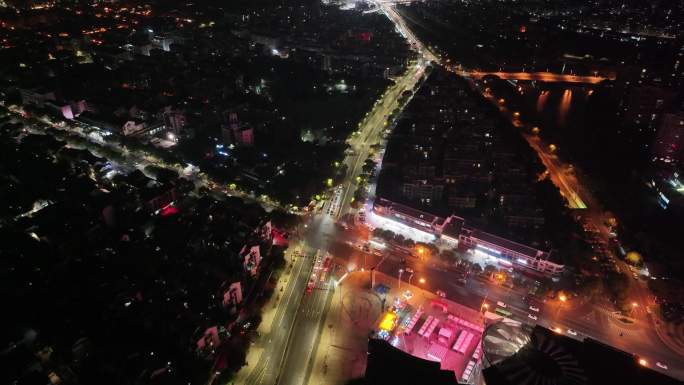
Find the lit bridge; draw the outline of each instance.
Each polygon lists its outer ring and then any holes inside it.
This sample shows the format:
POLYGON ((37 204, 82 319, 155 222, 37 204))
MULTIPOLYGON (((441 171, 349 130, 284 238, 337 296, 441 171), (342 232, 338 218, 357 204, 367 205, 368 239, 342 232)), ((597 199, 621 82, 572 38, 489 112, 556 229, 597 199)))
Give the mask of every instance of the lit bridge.
POLYGON ((486 76, 495 76, 501 79, 508 80, 524 80, 531 81, 554 82, 577 83, 596 84, 605 80, 614 80, 608 77, 560 74, 545 72, 493 72, 467 71, 461 70, 454 67, 449 67, 449 70, 463 76, 473 78, 480 79, 486 76))

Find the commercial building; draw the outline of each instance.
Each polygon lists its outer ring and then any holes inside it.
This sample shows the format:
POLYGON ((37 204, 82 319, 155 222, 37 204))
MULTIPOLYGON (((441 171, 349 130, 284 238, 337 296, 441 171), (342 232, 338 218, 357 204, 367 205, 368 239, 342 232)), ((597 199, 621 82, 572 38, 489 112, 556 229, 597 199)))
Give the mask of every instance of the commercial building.
POLYGON ((504 238, 475 229, 464 228, 459 238, 460 246, 472 249, 475 254, 479 254, 496 260, 498 264, 507 267, 519 267, 529 269, 547 275, 556 275, 562 272, 564 266, 551 260, 550 257, 550 252, 540 250, 508 240, 504 238))
POLYGON ((464 219, 454 215, 444 218, 428 213, 379 197, 374 203, 373 210, 375 217, 371 219, 373 224, 404 234, 411 234, 411 238, 420 241, 432 241, 439 240, 449 247, 458 247, 471 250, 474 254, 492 259, 498 264, 506 268, 531 271, 537 273, 550 276, 560 274, 565 266, 553 260, 550 252, 541 250, 514 242, 509 240, 474 228, 466 227, 464 219))

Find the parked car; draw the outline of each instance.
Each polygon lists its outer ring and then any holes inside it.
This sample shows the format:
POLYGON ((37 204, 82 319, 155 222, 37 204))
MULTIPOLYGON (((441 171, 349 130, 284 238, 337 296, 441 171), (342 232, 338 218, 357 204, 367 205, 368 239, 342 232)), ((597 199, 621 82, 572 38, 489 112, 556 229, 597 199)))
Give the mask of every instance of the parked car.
POLYGON ((438 290, 437 289, 436 294, 440 297, 444 298, 446 297, 446 293, 444 291, 438 290))
POLYGON ((538 307, 534 306, 529 306, 529 310, 536 312, 538 312, 541 310, 538 307))
POLYGON ((528 314, 528 318, 529 318, 536 321, 537 319, 538 321, 538 317, 537 316, 532 314, 528 314))
POLYGON ((500 301, 497 302, 497 306, 498 306, 502 308, 506 308, 507 306, 504 302, 500 301))

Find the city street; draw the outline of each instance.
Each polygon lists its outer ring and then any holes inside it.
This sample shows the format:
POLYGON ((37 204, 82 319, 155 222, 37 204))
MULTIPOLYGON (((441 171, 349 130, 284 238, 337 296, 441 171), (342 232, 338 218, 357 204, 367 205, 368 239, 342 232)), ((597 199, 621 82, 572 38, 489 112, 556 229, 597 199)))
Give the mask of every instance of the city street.
MULTIPOLYGON (((408 285, 409 278, 413 285, 434 293, 439 290, 443 291, 448 299, 473 309, 479 309, 486 303, 490 311, 495 310, 497 301, 504 302, 507 310, 513 314, 511 318, 527 323, 533 324, 537 323, 551 329, 559 328, 564 333, 577 338, 590 337, 615 347, 645 358, 651 363, 661 362, 667 364, 670 368, 665 372, 674 377, 684 378, 684 369, 680 355, 664 346, 653 330, 643 319, 643 314, 638 313, 633 323, 625 323, 604 304, 585 303, 579 297, 571 298, 564 302, 548 299, 544 302, 526 302, 523 298, 526 293, 504 287, 490 280, 480 280, 474 276, 468 279, 465 285, 456 282, 454 272, 440 263, 428 260, 424 261, 394 252, 385 257, 354 250, 347 257, 339 260, 341 264, 350 263, 359 267, 365 267, 365 273, 355 273, 370 276, 370 267, 375 266, 378 271, 394 278, 399 287, 399 269, 412 269, 414 274, 402 274, 401 286, 408 285), (538 307, 540 312, 535 312, 529 309, 530 305, 538 307), (578 336, 567 333, 568 329, 576 331, 578 336), (537 316, 538 320, 529 319, 528 314, 537 316), (406 258, 406 263, 402 264, 401 259, 406 258)), ((652 365, 656 371, 660 369, 652 365)))
MULTIPOLYGON (((361 174, 362 166, 370 154, 372 144, 379 143, 382 132, 387 126, 387 118, 394 109, 400 108, 399 99, 404 91, 412 90, 423 75, 425 66, 419 63, 410 67, 404 74, 395 80, 395 84, 386 91, 361 123, 358 130, 348 141, 353 152, 348 155, 344 161, 348 168, 344 181, 338 186, 330 199, 324 203, 320 214, 315 214, 308 223, 303 238, 309 249, 317 249, 323 252, 328 250, 332 240, 341 240, 334 234, 338 231, 334 224, 337 219, 348 213, 351 207, 353 193, 358 187, 357 177, 361 174)), ((333 290, 319 288, 303 298, 298 311, 285 352, 277 383, 293 385, 306 384, 311 370, 312 363, 311 358, 315 353, 322 326, 333 290)))
POLYGON ((278 373, 278 364, 282 358, 283 352, 287 345, 289 334, 300 304, 300 300, 310 273, 313 251, 304 247, 300 241, 299 245, 293 246, 288 249, 287 257, 293 266, 291 272, 280 280, 287 280, 276 306, 275 313, 270 323, 265 320, 259 330, 262 335, 251 349, 257 351, 252 360, 248 355, 248 365, 239 372, 236 381, 244 380, 244 384, 272 384, 278 373), (298 249, 302 250, 299 257, 295 256, 298 249), (246 378, 241 377, 246 374, 246 378))
POLYGON ((361 173, 363 164, 371 153, 371 146, 380 142, 383 130, 389 127, 388 117, 395 109, 404 107, 398 101, 404 91, 412 91, 423 75, 425 68, 425 64, 420 62, 410 66, 405 73, 395 80, 395 84, 389 87, 360 124, 356 134, 352 135, 348 142, 352 151, 345 159, 344 163, 348 166, 348 171, 343 182, 341 183, 342 189, 340 204, 336 206, 333 214, 335 218, 340 218, 349 212, 352 197, 359 184, 357 178, 361 173))

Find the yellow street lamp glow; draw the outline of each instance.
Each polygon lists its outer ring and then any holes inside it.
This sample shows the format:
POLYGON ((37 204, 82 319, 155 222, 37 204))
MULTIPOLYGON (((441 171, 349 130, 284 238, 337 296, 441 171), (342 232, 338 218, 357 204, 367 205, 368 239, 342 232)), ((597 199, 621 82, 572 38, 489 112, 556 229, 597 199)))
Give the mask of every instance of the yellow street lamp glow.
POLYGON ((326 181, 326 185, 329 187, 332 187, 333 185, 333 180, 332 178, 328 178, 326 181))
POLYGON ((565 302, 567 299, 567 297, 563 294, 562 293, 559 297, 559 299, 561 302, 565 302))
POLYGON ((638 361, 639 364, 643 366, 648 366, 648 362, 644 358, 640 358, 638 361))
POLYGON ((422 283, 420 284, 425 283, 425 279, 421 277, 419 280, 419 282, 422 283))
POLYGON ((560 334, 561 332, 562 334, 562 329, 560 327, 556 327, 552 330, 555 330, 553 331, 560 334))
POLYGON ((634 308, 638 307, 638 305, 635 301, 634 303, 633 301, 632 306, 634 308))

